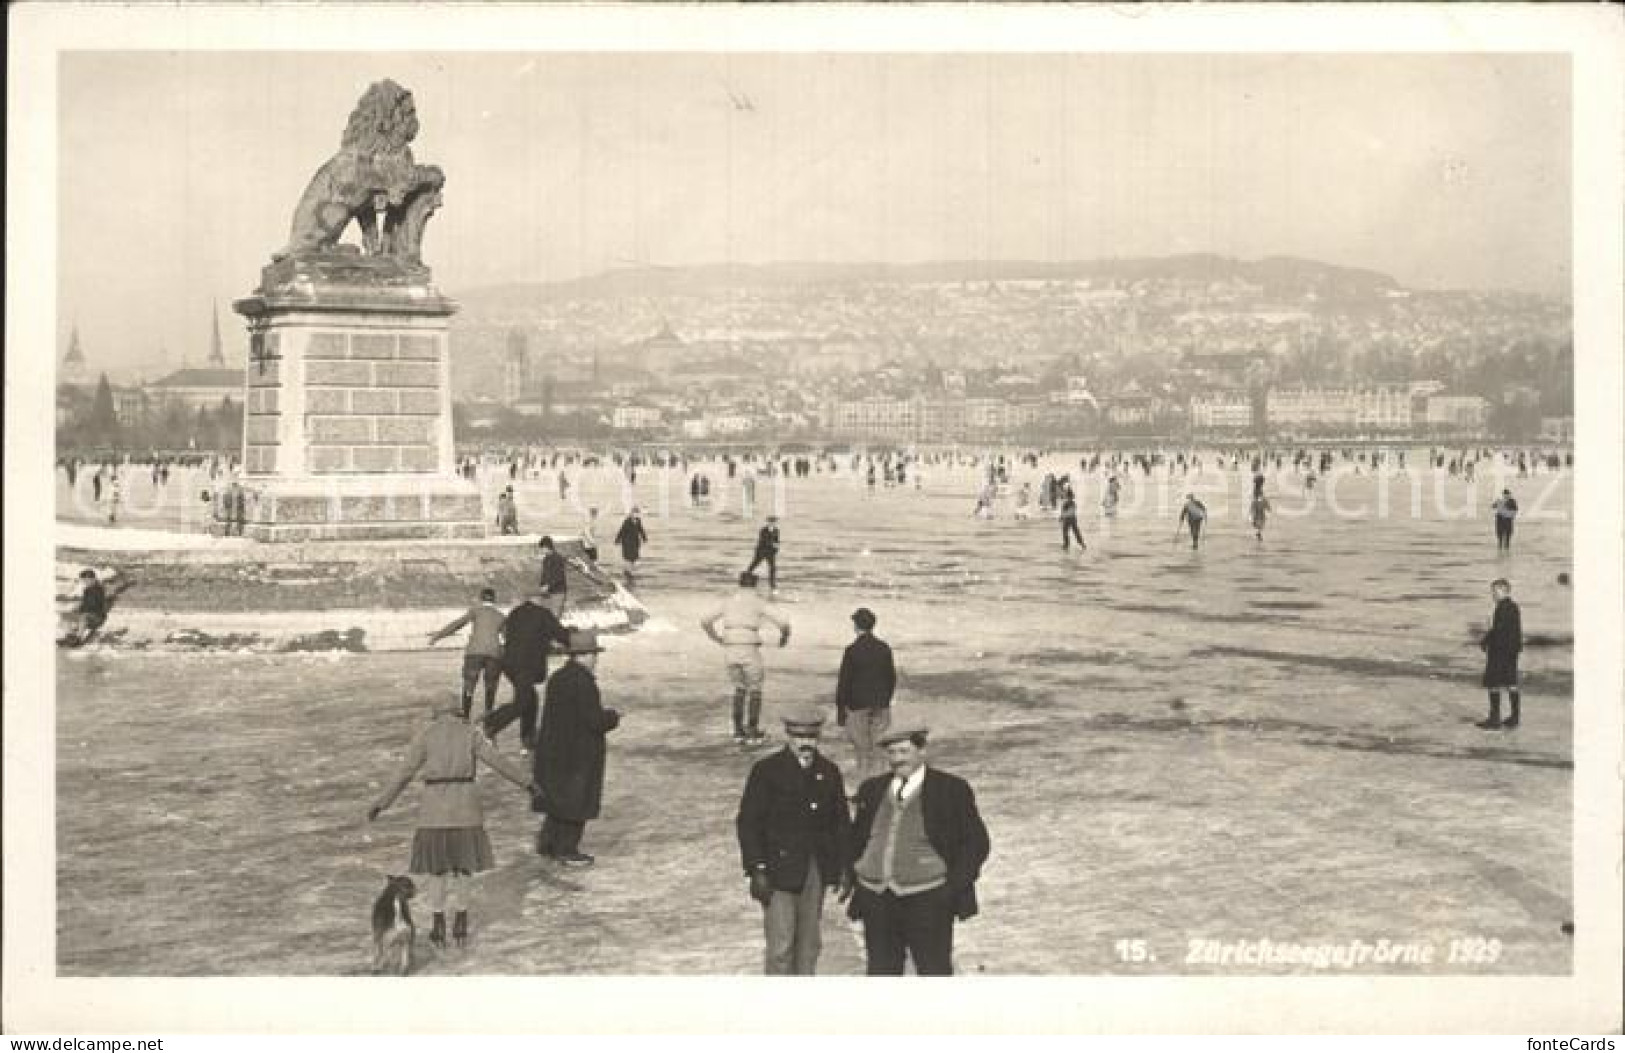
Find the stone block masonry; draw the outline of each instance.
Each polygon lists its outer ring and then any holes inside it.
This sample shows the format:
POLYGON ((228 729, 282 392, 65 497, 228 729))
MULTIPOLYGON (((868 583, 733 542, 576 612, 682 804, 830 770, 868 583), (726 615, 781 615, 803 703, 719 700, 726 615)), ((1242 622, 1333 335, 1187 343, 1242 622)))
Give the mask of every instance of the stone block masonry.
MULTIPOLYGON (((437 446, 445 410, 440 391, 442 340, 437 336, 412 333, 365 331, 342 332, 316 331, 307 338, 305 356, 304 438, 307 444, 306 471, 317 476, 431 474, 441 469, 437 446)), ((256 428, 249 441, 267 434, 267 426, 256 428)))
POLYGON ((251 363, 244 433, 244 462, 252 484, 245 535, 261 541, 482 537, 488 527, 478 494, 450 469, 454 458, 447 383, 445 320, 456 308, 428 286, 401 280, 415 275, 369 257, 334 256, 282 264, 312 280, 283 284, 278 270, 254 296, 238 304, 263 349, 280 342, 279 352, 251 363))

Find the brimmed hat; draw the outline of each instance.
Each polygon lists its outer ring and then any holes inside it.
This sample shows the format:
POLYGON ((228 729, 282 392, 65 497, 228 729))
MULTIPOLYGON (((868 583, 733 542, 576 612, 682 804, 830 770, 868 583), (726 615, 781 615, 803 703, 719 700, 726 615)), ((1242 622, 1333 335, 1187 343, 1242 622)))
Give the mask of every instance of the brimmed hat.
POLYGON ((888 731, 878 738, 877 745, 884 747, 898 742, 918 738, 922 743, 928 738, 929 728, 921 724, 901 724, 888 731))
POLYGON ((571 655, 594 653, 602 653, 605 649, 599 646, 597 633, 592 630, 571 630, 569 642, 565 649, 565 653, 571 655))
POLYGON ((798 705, 787 708, 780 717, 788 731, 804 730, 819 731, 827 720, 823 711, 816 705, 798 705))

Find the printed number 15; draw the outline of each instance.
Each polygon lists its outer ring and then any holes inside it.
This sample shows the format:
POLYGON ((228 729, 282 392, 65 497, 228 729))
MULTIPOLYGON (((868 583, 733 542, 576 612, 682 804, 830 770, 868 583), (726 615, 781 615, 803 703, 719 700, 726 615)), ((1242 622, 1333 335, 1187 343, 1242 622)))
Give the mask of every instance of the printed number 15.
POLYGON ((1155 960, 1155 954, 1149 950, 1145 940, 1141 939, 1128 940, 1122 939, 1114 942, 1114 947, 1118 961, 1122 962, 1141 963, 1155 960))

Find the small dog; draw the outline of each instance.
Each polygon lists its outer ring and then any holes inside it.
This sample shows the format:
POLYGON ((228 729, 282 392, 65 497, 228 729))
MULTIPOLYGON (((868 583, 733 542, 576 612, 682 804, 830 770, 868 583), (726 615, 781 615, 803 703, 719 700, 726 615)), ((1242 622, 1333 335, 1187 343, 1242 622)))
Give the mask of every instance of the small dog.
POLYGON ((415 883, 406 875, 389 875, 383 890, 374 903, 372 914, 372 926, 374 949, 373 974, 391 973, 397 975, 406 975, 412 970, 415 945, 415 928, 407 902, 415 895, 415 883))

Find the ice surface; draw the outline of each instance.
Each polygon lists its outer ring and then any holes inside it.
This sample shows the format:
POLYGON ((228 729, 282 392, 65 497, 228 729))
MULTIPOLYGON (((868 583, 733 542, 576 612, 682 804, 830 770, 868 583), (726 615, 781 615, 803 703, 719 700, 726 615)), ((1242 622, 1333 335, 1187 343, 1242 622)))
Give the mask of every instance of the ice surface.
MULTIPOLYGON (((1569 479, 1421 481, 1426 498, 1412 517, 1406 482, 1352 476, 1331 491, 1355 516, 1301 504, 1290 477, 1271 482, 1277 509, 1261 546, 1244 523, 1245 476, 1176 480, 1163 493, 1132 481, 1109 531, 1098 515, 1098 480, 1080 495, 1088 552, 1063 554, 1054 520, 972 519, 976 481, 936 468, 925 490, 866 491, 845 478, 792 481, 784 494, 780 587, 796 596, 791 646, 766 649, 768 723, 787 702, 830 703, 853 608, 871 606, 901 669, 897 716, 933 727, 933 761, 973 782, 995 846, 980 889, 984 913, 956 933, 959 969, 1003 974, 1227 971, 1183 964, 1187 938, 1433 939, 1440 973, 1450 938, 1494 935, 1506 946, 1493 973, 1556 973, 1568 968, 1573 669, 1568 646, 1529 649, 1523 728, 1493 735, 1471 726, 1485 708, 1473 628, 1489 618, 1491 578, 1511 577, 1527 633, 1572 638, 1572 594, 1555 577, 1572 570, 1569 479), (1504 484, 1526 509, 1510 556, 1497 556, 1486 508, 1504 484), (1173 537, 1178 496, 1200 491, 1214 512, 1201 552, 1173 537), (1113 941, 1145 938, 1159 954, 1154 966, 1119 962, 1113 941), (1391 515, 1376 514, 1386 484, 1391 515)), ((461 660, 449 645, 442 654, 246 656, 77 655, 58 664, 59 949, 62 974, 348 973, 364 961, 365 910, 382 874, 399 871, 410 848, 415 789, 364 836, 361 815, 436 695, 456 685, 461 660)), ((730 743, 722 655, 697 624, 751 558, 756 522, 676 503, 662 516, 653 482, 640 494, 650 538, 633 587, 659 627, 618 640, 597 667, 606 702, 626 715, 610 742, 605 814, 586 831, 594 869, 561 873, 529 854, 535 820, 521 794, 488 772, 481 785, 500 866, 480 879, 473 948, 430 958, 424 971, 467 973, 754 973, 760 968, 760 915, 739 880, 733 813, 752 758, 730 743)), ((826 912, 825 972, 862 971, 835 909, 826 912)), ((824 747, 851 772, 851 751, 832 728, 824 747)), ((619 556, 605 544, 604 568, 619 574, 619 556)))

